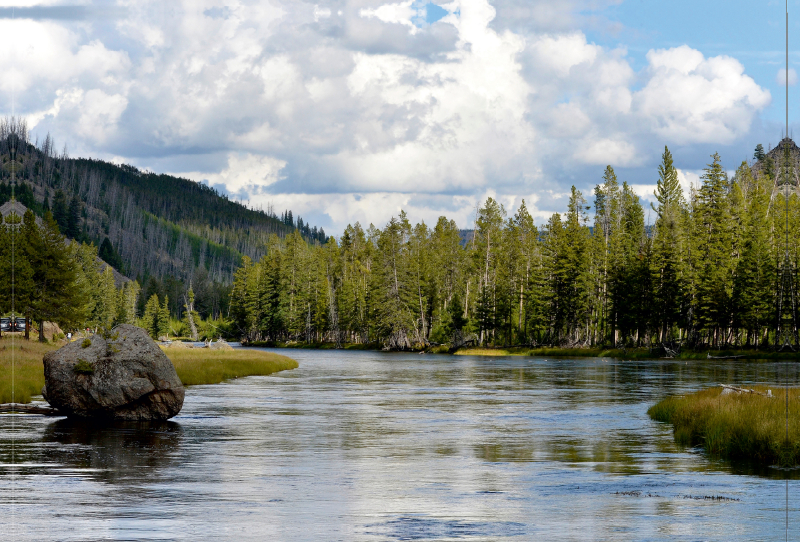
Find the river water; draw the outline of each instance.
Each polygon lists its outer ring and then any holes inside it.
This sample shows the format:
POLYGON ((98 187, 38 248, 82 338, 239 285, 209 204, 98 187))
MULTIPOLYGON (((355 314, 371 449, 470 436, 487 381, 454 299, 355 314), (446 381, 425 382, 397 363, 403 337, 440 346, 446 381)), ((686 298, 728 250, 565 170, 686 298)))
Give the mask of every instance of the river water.
MULTIPOLYGON (((691 391, 718 383, 773 383, 784 380, 788 364, 714 361, 692 362, 621 362, 599 359, 568 360, 293 350, 280 352, 298 360, 301 368, 266 377, 250 377, 218 385, 189 387, 182 413, 167 424, 94 427, 46 417, 0 415, 0 539, 14 542, 52 540, 277 540, 283 541, 516 540, 784 540, 786 514, 784 472, 710 461, 697 450, 676 447, 669 426, 650 421, 646 408, 667 394, 691 391)), ((789 483, 790 538, 800 526, 798 481, 789 483)))

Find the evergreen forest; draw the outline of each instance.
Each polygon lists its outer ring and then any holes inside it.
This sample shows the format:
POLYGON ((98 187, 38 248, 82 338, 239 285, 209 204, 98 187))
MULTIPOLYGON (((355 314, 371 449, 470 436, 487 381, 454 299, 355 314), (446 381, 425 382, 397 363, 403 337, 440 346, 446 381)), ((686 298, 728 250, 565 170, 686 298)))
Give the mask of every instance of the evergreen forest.
POLYGON ((697 185, 684 193, 669 149, 665 149, 656 172, 655 202, 646 210, 634 190, 609 165, 589 195, 572 186, 567 208, 538 227, 523 201, 512 216, 491 197, 477 211, 473 231, 460 230, 454 221, 441 216, 434 225, 411 223, 403 211, 381 228, 352 224, 336 239, 292 216, 248 209, 197 183, 97 161, 55 156, 49 136, 42 145, 29 143, 23 122, 4 120, 0 136, 0 204, 12 198, 10 179, 15 178, 13 198, 29 209, 22 218, 11 214, 0 228, 0 315, 11 312, 11 269, 15 269, 15 310, 37 322, 54 321, 70 329, 136 322, 155 336, 228 337, 252 343, 362 345, 392 349, 419 349, 439 346, 659 347, 673 352, 676 348, 775 348, 788 329, 797 343, 798 309, 795 290, 800 253, 800 207, 794 175, 800 168, 800 151, 788 137, 767 153, 759 144, 751 162, 742 162, 732 176, 714 154, 697 185), (788 199, 778 184, 794 178, 788 199), (122 281, 112 268, 134 279, 122 281))
MULTIPOLYGON (((434 344, 583 347, 591 346, 679 348, 773 347, 781 321, 797 322, 797 306, 789 289, 778 312, 781 284, 779 269, 786 258, 786 199, 775 183, 787 163, 797 161, 798 149, 788 138, 768 154, 758 145, 752 166, 744 161, 730 177, 717 154, 711 157, 699 184, 684 195, 670 151, 665 148, 657 174, 656 202, 647 211, 628 183, 619 181, 612 166, 606 168, 600 184, 587 196, 573 186, 566 212, 553 214, 541 228, 536 226, 524 202, 512 217, 491 197, 478 210, 474 233, 465 244, 455 223, 442 216, 435 225, 411 224, 403 212, 381 228, 349 225, 342 236, 323 245, 311 245, 295 232, 281 239, 273 235, 267 254, 258 261, 246 257, 236 273, 230 300, 230 321, 244 340, 310 343, 320 342, 378 344, 391 349, 424 348, 434 344), (654 217, 652 225, 645 222, 647 213, 654 217)), ((794 285, 800 256, 800 200, 794 191, 789 198, 788 259, 794 285)))

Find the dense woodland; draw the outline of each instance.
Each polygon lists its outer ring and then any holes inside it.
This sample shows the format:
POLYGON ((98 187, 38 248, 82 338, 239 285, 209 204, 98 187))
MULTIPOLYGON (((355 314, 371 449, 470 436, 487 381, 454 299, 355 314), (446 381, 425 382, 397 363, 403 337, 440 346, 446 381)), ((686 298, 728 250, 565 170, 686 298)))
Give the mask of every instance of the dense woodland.
MULTIPOLYGON (((788 210, 776 180, 799 171, 800 151, 788 138, 767 154, 759 144, 752 164, 742 163, 730 179, 716 154, 704 171, 700 185, 683 192, 668 148, 657 171, 656 203, 646 212, 637 194, 607 166, 601 182, 588 197, 573 187, 566 212, 554 214, 544 226, 537 227, 523 202, 512 217, 491 197, 478 211, 473 232, 465 232, 443 216, 433 225, 411 223, 403 212, 381 228, 351 224, 339 238, 328 238, 287 211, 280 216, 247 209, 200 184, 93 161, 54 157, 48 137, 39 147, 29 143, 22 124, 4 124, 0 147, 3 180, 19 174, 14 196, 35 212, 2 226, 0 245, 0 288, 7 288, 10 257, 7 250, 12 234, 19 236, 18 254, 27 254, 30 271, 18 268, 17 308, 38 321, 49 319, 68 326, 103 326, 133 320, 154 335, 226 336, 251 341, 380 345, 397 349, 424 348, 434 344, 605 346, 774 347, 779 326, 789 327, 796 343, 798 314, 795 293, 799 257, 800 201, 793 187, 788 210), (97 256, 140 280, 119 287, 97 263, 97 256), (64 263, 47 260, 60 250, 64 263), (62 302, 52 302, 70 284, 62 302), (790 274, 778 272, 786 260, 790 274)), ((10 196, 10 184, 0 182, 0 203, 10 196)), ((0 313, 7 313, 10 296, 2 292, 0 313)))
MULTIPOLYGON (((701 184, 684 196, 670 151, 665 149, 658 171, 657 205, 653 205, 654 224, 647 225, 639 196, 608 167, 589 200, 573 186, 566 212, 554 214, 542 228, 537 228, 524 203, 512 217, 494 199, 488 199, 478 213, 474 235, 464 247, 456 223, 443 217, 434 225, 411 224, 402 212, 382 229, 350 225, 341 237, 321 246, 307 244, 298 234, 271 239, 268 253, 257 263, 246 257, 236 274, 230 305, 231 320, 245 340, 377 343, 400 349, 425 347, 433 343, 463 344, 468 341, 490 345, 627 346, 684 345, 696 348, 732 346, 767 347, 773 343, 780 316, 796 319, 797 306, 785 301, 783 315, 777 313, 780 283, 778 269, 785 256, 785 200, 775 183, 785 156, 796 162, 797 147, 788 139, 767 155, 759 144, 753 168, 745 161, 730 179, 717 154, 705 169, 701 184)), ((800 225, 800 201, 794 192, 789 199, 789 259, 796 279, 800 225)))

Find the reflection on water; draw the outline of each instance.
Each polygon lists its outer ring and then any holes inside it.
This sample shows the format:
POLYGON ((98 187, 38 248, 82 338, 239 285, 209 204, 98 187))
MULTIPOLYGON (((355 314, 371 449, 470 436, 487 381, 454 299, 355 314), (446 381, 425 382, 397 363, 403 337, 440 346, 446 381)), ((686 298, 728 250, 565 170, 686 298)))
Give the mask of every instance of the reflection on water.
POLYGON ((148 422, 96 422, 80 419, 61 419, 48 425, 42 435, 42 442, 48 449, 47 457, 48 461, 67 466, 77 470, 86 469, 97 481, 112 482, 124 482, 126 478, 141 476, 142 472, 152 472, 156 469, 166 467, 177 452, 182 432, 180 424, 170 421, 148 422))
MULTIPOLYGON (((31 416, 0 416, 0 530, 12 540, 309 540, 627 540, 761 540, 783 536, 785 476, 800 478, 800 473, 708 460, 697 450, 676 447, 670 427, 648 420, 646 408, 668 393, 681 393, 720 383, 783 385, 799 381, 794 363, 573 360, 428 356, 363 352, 291 351, 301 364, 298 370, 189 389, 182 413, 171 422, 155 424, 96 424, 31 416)), ((800 521, 798 494, 792 481, 790 519, 800 521)))

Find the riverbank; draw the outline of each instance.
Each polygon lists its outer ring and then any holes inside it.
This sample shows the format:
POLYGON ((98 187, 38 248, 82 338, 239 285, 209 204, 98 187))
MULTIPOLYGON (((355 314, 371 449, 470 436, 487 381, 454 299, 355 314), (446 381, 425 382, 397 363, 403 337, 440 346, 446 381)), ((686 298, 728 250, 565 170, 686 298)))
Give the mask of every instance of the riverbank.
POLYGON ((181 382, 186 386, 221 383, 226 380, 249 376, 265 376, 280 371, 298 368, 298 363, 289 357, 278 354, 256 350, 212 350, 204 348, 184 349, 165 348, 164 351, 175 367, 181 382))
MULTIPOLYGON (((285 370, 298 368, 297 362, 289 357, 267 352, 254 350, 213 350, 203 349, 164 349, 165 353, 174 364, 179 377, 185 386, 208 384, 216 384, 230 379, 248 376, 262 376, 285 370)), ((45 354, 58 348, 64 344, 60 340, 58 344, 29 341, 15 337, 13 343, 10 337, 3 337, 0 341, 0 403, 30 403, 32 396, 40 395, 44 382, 44 376, 42 359, 45 354), (13 362, 13 395, 12 392, 12 358, 13 362)))
MULTIPOLYGON (((684 396, 667 397, 649 409, 648 414, 652 420, 672 424, 675 442, 684 446, 702 446, 708 455, 715 458, 753 461, 766 465, 780 464, 786 466, 800 465, 800 417, 789 416, 788 442, 786 436, 785 389, 769 389, 764 386, 754 386, 755 393, 724 393, 721 387, 710 388, 684 396)), ((795 410, 800 396, 800 389, 789 389, 790 408, 795 410)))
MULTIPOLYGON (((800 360, 800 352, 780 352, 757 350, 718 350, 684 351, 670 358, 648 348, 618 348, 596 347, 574 348, 546 347, 467 347, 451 352, 447 345, 436 345, 423 349, 411 349, 410 352, 422 352, 432 354, 470 355, 489 356, 513 356, 571 358, 585 358, 590 357, 630 360, 674 359, 679 360, 734 359, 753 360, 800 360)), ((334 343, 264 342, 250 342, 242 345, 249 347, 325 350, 337 349, 334 343)), ((344 343, 338 349, 353 350, 383 351, 382 345, 378 343, 344 343)))

